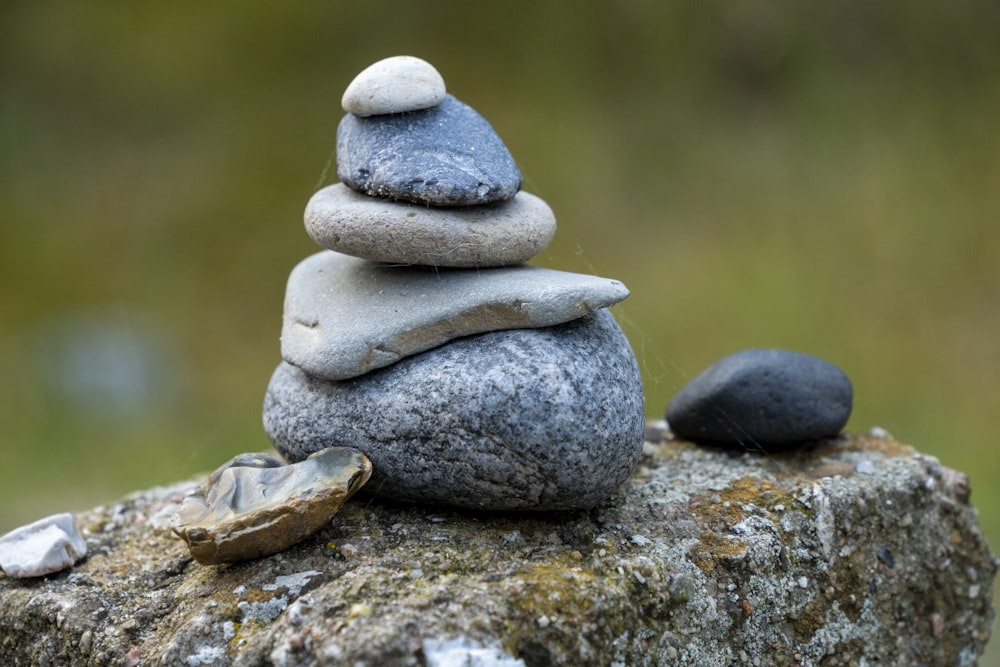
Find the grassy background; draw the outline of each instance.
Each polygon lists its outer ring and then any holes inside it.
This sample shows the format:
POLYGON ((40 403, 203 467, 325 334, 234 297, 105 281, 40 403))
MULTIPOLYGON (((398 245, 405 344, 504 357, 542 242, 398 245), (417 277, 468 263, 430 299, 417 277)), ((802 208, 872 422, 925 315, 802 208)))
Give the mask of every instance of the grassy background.
MULTIPOLYGON (((854 432, 878 425, 972 476, 973 500, 994 545, 1000 537, 1000 457, 995 456, 1000 332, 1000 8, 989 0, 939 3, 879 2, 650 1, 459 4, 435 3, 102 3, 98 6, 44 1, 3 3, 0 13, 0 532, 55 511, 80 509, 212 468, 236 453, 268 447, 259 422, 263 392, 278 358, 284 280, 295 263, 316 249, 302 230, 301 213, 313 190, 337 179, 331 162, 341 91, 359 70, 380 58, 405 52, 436 64, 452 92, 490 119, 523 170, 526 189, 548 200, 560 224, 555 241, 534 263, 619 278, 633 291, 616 311, 643 365, 649 416, 660 416, 672 395, 692 376, 724 354, 755 346, 787 347, 815 354, 842 366, 855 382, 854 432)), ((997 649, 982 664, 1000 665, 997 649)))

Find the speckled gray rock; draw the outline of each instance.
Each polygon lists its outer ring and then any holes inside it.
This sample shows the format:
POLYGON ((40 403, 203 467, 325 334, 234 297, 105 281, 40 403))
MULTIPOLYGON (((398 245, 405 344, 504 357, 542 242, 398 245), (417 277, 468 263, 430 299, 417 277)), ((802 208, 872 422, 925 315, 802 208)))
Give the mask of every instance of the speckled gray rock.
POLYGON ((325 250, 302 261, 290 274, 286 293, 281 341, 282 358, 312 375, 324 379, 340 380, 358 376, 462 336, 503 329, 550 326, 574 319, 623 300, 629 292, 620 281, 529 266, 472 270, 389 266, 325 250))
POLYGON ((364 118, 349 113, 341 120, 337 134, 337 162, 339 179, 352 188, 369 195, 438 206, 463 206, 483 204, 511 199, 521 186, 521 173, 505 145, 487 121, 470 107, 447 94, 440 104, 428 109, 400 114, 372 116, 364 118))
POLYGON ((631 348, 610 312, 601 310, 591 316, 554 327, 496 332, 461 339, 350 381, 331 382, 314 379, 285 362, 278 367, 267 390, 264 411, 265 428, 277 450, 289 460, 299 460, 317 449, 333 446, 356 446, 372 460, 373 474, 368 487, 382 497, 496 510, 546 510, 591 507, 614 493, 635 465, 644 438, 642 381, 631 348))
POLYGON ((524 192, 517 193, 511 200, 484 206, 442 209, 369 197, 338 183, 319 190, 310 200, 305 210, 305 227, 311 238, 324 247, 354 256, 383 262, 450 267, 487 267, 515 265, 526 261, 546 247, 555 233, 556 221, 551 209, 542 199, 524 192))
POLYGON ((851 413, 853 393, 850 380, 837 366, 816 357, 788 350, 752 349, 729 355, 706 369, 683 388, 670 403, 666 414, 671 430, 680 437, 748 447, 781 447, 836 436, 846 424, 851 413))
POLYGON ((419 667, 446 645, 494 647, 528 665, 637 667, 762 665, 974 667, 991 633, 994 616, 991 591, 996 565, 969 501, 968 478, 892 439, 861 436, 827 441, 813 448, 769 455, 741 454, 674 441, 647 445, 639 465, 619 494, 592 511, 550 514, 485 514, 358 498, 346 503, 333 524, 281 554, 241 564, 208 569, 193 563, 183 543, 169 532, 169 518, 197 482, 150 490, 77 516, 94 554, 67 574, 36 580, 0 579, 0 653, 7 665, 178 665, 316 667, 355 665, 419 667))
POLYGON ((430 63, 412 56, 395 56, 378 61, 359 73, 346 89, 342 99, 342 104, 345 111, 361 116, 400 113, 428 108, 439 104, 446 94, 445 83, 440 74, 430 63))

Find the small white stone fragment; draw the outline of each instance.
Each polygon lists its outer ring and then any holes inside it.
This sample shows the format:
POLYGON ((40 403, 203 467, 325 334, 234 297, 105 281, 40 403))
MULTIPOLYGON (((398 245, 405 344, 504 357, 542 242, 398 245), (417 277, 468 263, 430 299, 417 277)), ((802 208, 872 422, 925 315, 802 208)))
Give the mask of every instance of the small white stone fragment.
POLYGON ((322 573, 316 570, 308 570, 292 574, 280 576, 276 577, 274 583, 261 585, 263 590, 272 591, 276 591, 282 588, 287 589, 289 594, 294 597, 299 595, 301 591, 309 582, 312 578, 322 574, 322 573))
POLYGON ((0 567, 8 576, 16 578, 27 578, 47 575, 70 567, 86 555, 87 551, 86 542, 76 528, 73 516, 67 512, 50 516, 30 524, 15 529, 0 537, 0 567))
POLYGON ((878 469, 875 463, 868 459, 861 459, 856 463, 855 468, 856 473, 864 475, 872 475, 877 473, 878 469))
POLYGON ((342 98, 342 105, 345 111, 360 116, 366 116, 408 112, 432 107, 442 103, 446 93, 445 83, 439 72, 428 62, 412 56, 395 56, 378 61, 360 72, 347 87, 342 98))
POLYGON ((869 429, 868 434, 870 437, 884 439, 888 439, 892 438, 891 434, 885 429, 878 426, 874 426, 869 429))
POLYGON ((422 645, 427 667, 525 667, 524 661, 510 655, 501 648, 489 646, 484 647, 476 641, 463 637, 447 640, 424 639, 422 645))

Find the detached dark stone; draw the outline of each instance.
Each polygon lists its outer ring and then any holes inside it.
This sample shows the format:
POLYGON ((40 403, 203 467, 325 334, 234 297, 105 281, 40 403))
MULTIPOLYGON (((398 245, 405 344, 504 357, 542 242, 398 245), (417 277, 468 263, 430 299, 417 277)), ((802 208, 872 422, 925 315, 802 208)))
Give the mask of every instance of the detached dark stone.
POLYGON ((850 380, 838 367, 819 358, 793 351, 770 349, 754 349, 739 352, 723 358, 705 370, 681 390, 669 405, 665 416, 674 435, 691 440, 730 444, 783 447, 834 436, 840 433, 851 413, 853 392, 850 380))
POLYGON ((429 109, 405 113, 364 117, 349 114, 342 119, 337 132, 338 177, 351 188, 368 195, 438 206, 468 206, 508 200, 520 190, 522 176, 508 149, 489 123, 473 109, 448 94, 442 103, 429 109))

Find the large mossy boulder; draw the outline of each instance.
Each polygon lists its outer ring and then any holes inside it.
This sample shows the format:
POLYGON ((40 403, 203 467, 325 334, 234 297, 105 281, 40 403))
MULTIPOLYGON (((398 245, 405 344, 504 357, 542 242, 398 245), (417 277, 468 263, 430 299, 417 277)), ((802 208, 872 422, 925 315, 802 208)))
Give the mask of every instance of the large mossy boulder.
POLYGON ((886 436, 846 436, 782 454, 736 453, 668 439, 646 444, 641 463, 617 495, 593 510, 561 513, 480 513, 384 502, 377 495, 352 499, 324 530, 284 552, 262 559, 224 566, 199 566, 169 529, 169 519, 195 482, 146 491, 76 516, 90 548, 87 558, 69 571, 39 579, 0 579, 0 654, 5 665, 440 665, 458 656, 473 665, 858 665, 974 665, 993 625, 992 584, 997 565, 981 533, 965 476, 886 436))

